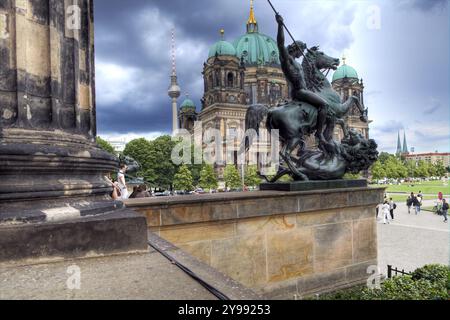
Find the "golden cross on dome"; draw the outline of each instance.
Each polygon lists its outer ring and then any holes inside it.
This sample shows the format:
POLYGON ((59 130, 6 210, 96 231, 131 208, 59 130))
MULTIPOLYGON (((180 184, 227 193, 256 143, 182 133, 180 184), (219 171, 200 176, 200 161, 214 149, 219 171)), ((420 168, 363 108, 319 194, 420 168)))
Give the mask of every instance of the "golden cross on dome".
POLYGON ((254 1, 252 0, 251 1, 250 15, 249 17, 248 24, 255 24, 257 23, 254 12, 254 1))

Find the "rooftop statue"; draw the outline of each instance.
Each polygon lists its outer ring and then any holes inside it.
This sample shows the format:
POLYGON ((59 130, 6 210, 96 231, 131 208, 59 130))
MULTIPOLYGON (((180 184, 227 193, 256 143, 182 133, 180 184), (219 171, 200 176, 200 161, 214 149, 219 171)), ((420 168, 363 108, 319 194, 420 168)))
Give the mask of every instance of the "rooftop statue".
MULTIPOLYGON (((290 85, 291 91, 291 100, 273 108, 263 105, 254 105, 249 107, 246 117, 246 130, 255 130, 258 134, 260 124, 266 116, 266 126, 269 131, 278 129, 283 146, 280 155, 284 162, 281 166, 279 174, 271 181, 275 182, 288 173, 297 181, 320 180, 331 180, 342 179, 346 172, 362 171, 367 170, 377 159, 376 145, 375 141, 365 139, 361 136, 356 137, 356 132, 350 132, 344 120, 355 105, 359 109, 362 121, 368 122, 367 109, 364 109, 358 97, 352 96, 343 103, 338 93, 334 91, 329 81, 322 71, 336 70, 340 63, 339 59, 328 56, 317 46, 309 49, 305 43, 296 40, 286 48, 284 32, 285 26, 283 18, 277 13, 276 18, 278 25, 278 44, 282 69, 290 85), (363 160, 349 160, 347 149, 350 145, 352 152, 363 145, 370 146, 370 155, 365 155, 363 160), (319 150, 307 150, 306 138, 314 133, 319 143, 319 150), (341 126, 345 137, 342 145, 332 138, 337 125, 341 126), (293 153, 298 148, 298 158, 294 158, 293 153), (302 63, 296 61, 304 56, 302 63), (353 145, 355 138, 359 144, 353 145)), ((248 151, 253 140, 250 135, 243 146, 248 151)))

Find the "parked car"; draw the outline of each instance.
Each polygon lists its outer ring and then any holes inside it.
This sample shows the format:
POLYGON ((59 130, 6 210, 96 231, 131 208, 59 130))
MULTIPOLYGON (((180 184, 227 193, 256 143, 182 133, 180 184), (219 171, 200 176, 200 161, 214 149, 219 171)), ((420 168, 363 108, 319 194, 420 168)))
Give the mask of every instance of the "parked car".
POLYGON ((199 188, 198 188, 193 192, 196 194, 204 194, 207 193, 203 190, 205 189, 199 188))
POLYGON ((171 192, 170 191, 166 191, 164 192, 160 192, 154 193, 154 196, 157 197, 161 197, 170 196, 171 194, 171 192))

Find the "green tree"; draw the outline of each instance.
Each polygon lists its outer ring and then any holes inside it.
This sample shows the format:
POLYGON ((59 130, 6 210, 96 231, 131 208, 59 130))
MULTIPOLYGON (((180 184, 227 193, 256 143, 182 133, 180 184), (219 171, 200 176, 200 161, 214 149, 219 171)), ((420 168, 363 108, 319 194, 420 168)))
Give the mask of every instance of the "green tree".
POLYGON ((151 141, 142 138, 134 140, 128 143, 124 151, 124 154, 131 157, 141 164, 142 169, 138 174, 157 187, 164 188, 169 188, 173 185, 174 176, 178 169, 171 160, 172 150, 175 144, 170 136, 163 136, 151 141))
POLYGON ((415 169, 415 177, 421 178, 425 178, 429 176, 428 166, 426 162, 421 160, 418 163, 417 167, 415 169))
MULTIPOLYGON (((191 153, 192 155, 191 164, 187 164, 188 167, 191 172, 192 173, 194 186, 195 186, 199 185, 201 176, 201 173, 204 168, 204 164, 195 164, 195 158, 202 159, 203 154, 201 149, 197 151, 193 144, 191 153), (195 155, 196 151, 198 156, 196 158, 195 155)), ((218 188, 214 188, 212 189, 216 189, 218 188)))
POLYGON ((218 180, 216 174, 212 165, 205 165, 202 170, 200 176, 199 183, 200 187, 206 190, 214 190, 218 188, 218 180))
POLYGON ((435 175, 440 178, 444 177, 446 175, 447 171, 447 170, 444 165, 441 161, 439 161, 434 165, 435 175))
POLYGON ((174 180, 174 176, 178 169, 178 167, 171 161, 172 151, 175 146, 176 142, 172 141, 172 137, 167 135, 159 137, 151 142, 150 155, 150 168, 153 179, 149 181, 151 181, 157 186, 163 188, 171 188, 174 180))
POLYGON ((227 165, 224 171, 224 178, 226 185, 227 188, 233 189, 237 189, 243 186, 242 185, 242 184, 240 176, 238 171, 234 165, 227 165))
POLYGON ((416 162, 413 160, 407 160, 405 165, 407 169, 408 173, 408 177, 412 178, 415 177, 416 162))
POLYGON ((390 155, 388 159, 383 163, 383 167, 385 171, 387 179, 388 178, 393 179, 397 179, 406 178, 408 175, 408 170, 403 162, 398 158, 396 156, 390 155))
POLYGON ((179 169, 178 174, 177 172, 174 176, 173 185, 175 189, 175 190, 184 191, 191 191, 194 189, 193 184, 193 180, 192 175, 189 169, 186 165, 182 165, 179 169))
POLYGON ((426 162, 428 163, 426 163, 428 175, 427 177, 436 177, 437 175, 436 166, 434 164, 426 162))
POLYGON ((113 155, 117 156, 117 154, 113 146, 107 141, 101 138, 102 137, 97 137, 96 140, 98 146, 103 150, 113 155))
POLYGON ((127 144, 123 153, 127 156, 131 157, 138 162, 141 166, 141 171, 138 172, 137 175, 145 178, 147 181, 152 182, 154 177, 151 169, 152 165, 151 160, 151 152, 152 147, 150 142, 143 138, 139 138, 141 139, 136 139, 131 141, 127 144))
POLYGON ((385 152, 381 152, 383 153, 380 153, 379 158, 378 158, 380 162, 380 163, 385 164, 387 160, 391 158, 392 157, 394 156, 390 154, 385 152))
POLYGON ((244 181, 245 179, 245 185, 249 187, 257 187, 259 186, 261 182, 261 178, 258 173, 257 166, 248 166, 245 172, 245 176, 244 181))
POLYGON ((373 179, 378 180, 380 180, 386 178, 386 172, 381 161, 377 161, 372 167, 371 171, 373 179))

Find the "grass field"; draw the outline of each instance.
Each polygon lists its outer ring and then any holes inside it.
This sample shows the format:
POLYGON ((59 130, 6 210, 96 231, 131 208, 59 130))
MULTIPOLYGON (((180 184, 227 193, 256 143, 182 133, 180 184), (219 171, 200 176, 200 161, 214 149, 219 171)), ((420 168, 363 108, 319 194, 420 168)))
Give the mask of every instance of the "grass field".
POLYGON ((434 181, 432 182, 425 182, 421 183, 409 184, 395 185, 389 186, 387 192, 393 193, 396 192, 406 193, 411 194, 409 193, 413 192, 417 194, 421 190, 423 194, 430 195, 438 195, 439 191, 446 195, 450 195, 450 189, 449 185, 444 185, 444 183, 440 181, 434 181))
POLYGON ((444 182, 440 181, 431 181, 429 182, 411 183, 407 183, 399 185, 375 185, 378 187, 387 187, 387 191, 388 196, 393 198, 397 202, 406 202, 407 198, 412 191, 416 194, 421 190, 424 195, 424 200, 436 200, 440 191, 448 198, 450 197, 450 185, 444 185, 444 182))
MULTIPOLYGON (((405 202, 405 204, 408 197, 408 195, 407 194, 403 195, 395 194, 389 194, 388 192, 388 197, 391 198, 393 198, 394 201, 398 203, 405 202)), ((437 198, 437 196, 424 196, 424 200, 436 200, 437 198)))

